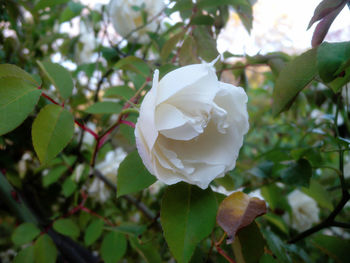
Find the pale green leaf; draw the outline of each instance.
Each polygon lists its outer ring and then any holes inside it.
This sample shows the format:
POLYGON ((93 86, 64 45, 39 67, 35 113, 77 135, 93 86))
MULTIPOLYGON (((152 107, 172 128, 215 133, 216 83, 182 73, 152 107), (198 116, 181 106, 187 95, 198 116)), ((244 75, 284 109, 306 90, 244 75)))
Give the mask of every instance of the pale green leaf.
POLYGON ((27 82, 33 87, 37 87, 40 85, 30 74, 18 67, 12 64, 0 64, 0 78, 9 77, 13 77, 21 79, 27 82))
POLYGON ((40 236, 36 242, 34 246, 34 253, 35 263, 54 263, 56 262, 57 254, 57 249, 51 238, 46 234, 40 236))
POLYGON ((217 204, 215 195, 210 189, 202 190, 195 186, 184 183, 181 183, 168 187, 163 197, 161 208, 161 224, 164 232, 164 236, 170 249, 178 263, 184 263, 189 262, 196 247, 199 242, 210 234, 214 227, 217 209, 217 204))
POLYGON ((0 87, 0 136, 11 131, 20 125, 28 116, 33 110, 38 101, 41 94, 41 91, 36 88, 33 88, 33 85, 27 82, 22 79, 14 77, 4 77, 0 79, 1 82, 0 87))
POLYGON ((86 109, 85 112, 93 114, 111 114, 116 113, 116 114, 120 113, 123 107, 120 103, 113 102, 109 101, 105 101, 103 102, 98 102, 94 104, 93 104, 86 109))
POLYGON ((57 105, 46 105, 40 112, 36 118, 33 123, 32 130, 32 135, 33 145, 41 163, 45 163, 53 159, 56 155, 62 151, 69 142, 73 136, 74 132, 74 121, 73 117, 71 113, 65 109, 57 105))

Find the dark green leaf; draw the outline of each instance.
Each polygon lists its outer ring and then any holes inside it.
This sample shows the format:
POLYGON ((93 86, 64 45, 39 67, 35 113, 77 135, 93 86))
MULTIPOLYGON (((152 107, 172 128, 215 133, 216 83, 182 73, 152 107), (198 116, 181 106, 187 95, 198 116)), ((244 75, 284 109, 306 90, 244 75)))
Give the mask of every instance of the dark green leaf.
POLYGON ((205 26, 196 26, 193 31, 193 36, 195 40, 198 54, 201 58, 208 62, 209 62, 215 59, 219 54, 216 47, 216 42, 212 36, 211 36, 209 31, 207 27, 205 26))
POLYGON ((62 192, 65 197, 68 197, 72 195, 77 188, 77 184, 70 178, 67 178, 64 182, 62 186, 62 192))
POLYGON ((56 63, 54 63, 47 61, 43 62, 37 61, 37 62, 41 69, 43 71, 50 81, 56 88, 59 92, 63 99, 65 99, 69 98, 72 94, 73 88, 74 86, 71 74, 70 73, 67 69, 60 65, 56 63))
POLYGON ((323 235, 320 234, 312 238, 312 243, 324 253, 332 258, 337 262, 340 263, 347 262, 349 258, 350 243, 349 240, 345 240, 341 238, 335 236, 331 236, 323 235))
POLYGON ((273 101, 274 99, 273 110, 274 114, 277 115, 283 111, 287 110, 292 104, 294 100, 300 91, 306 87, 312 80, 315 76, 317 72, 316 61, 316 55, 317 49, 312 49, 302 54, 287 64, 281 71, 276 81, 273 93, 273 101))
POLYGON ((116 227, 111 228, 112 231, 116 231, 125 234, 130 235, 130 234, 137 237, 144 233, 144 231, 148 228, 144 225, 139 225, 127 223, 122 223, 122 224, 116 227))
POLYGON ((20 125, 28 116, 33 110, 38 101, 41 94, 41 91, 36 88, 30 83, 22 79, 15 77, 2 77, 0 80, 1 81, 0 88, 0 136, 11 131, 20 125))
POLYGON ((182 263, 189 262, 196 247, 199 242, 210 234, 215 225, 215 221, 217 209, 217 202, 214 194, 210 189, 202 190, 197 187, 184 183, 179 183, 175 185, 169 186, 164 194, 161 206, 161 222, 165 238, 169 247, 177 262, 182 263))
POLYGON ((312 174, 312 168, 309 162, 305 159, 299 159, 297 162, 293 163, 287 168, 281 171, 281 177, 282 181, 288 185, 293 186, 303 186, 308 187, 312 174))
POLYGON ((277 263, 279 262, 275 260, 274 257, 269 254, 265 254, 260 258, 259 263, 277 263))
POLYGON ((135 237, 129 237, 130 244, 133 249, 137 251, 140 256, 148 263, 160 263, 162 262, 159 251, 154 245, 155 244, 149 243, 151 242, 141 244, 135 237))
POLYGON ((77 238, 79 236, 80 232, 80 230, 78 226, 70 219, 59 219, 54 222, 53 227, 56 231, 64 235, 69 236, 73 238, 77 238))
POLYGON ((302 190, 303 192, 312 198, 322 207, 326 208, 330 210, 333 210, 333 204, 331 198, 329 198, 329 191, 328 193, 321 184, 315 179, 311 179, 309 188, 303 187, 302 190))
POLYGON ((59 4, 63 4, 68 2, 70 0, 39 0, 37 4, 36 4, 34 9, 37 10, 43 9, 47 7, 52 7, 59 4))
POLYGON ((12 240, 15 245, 22 245, 28 243, 32 241, 40 234, 40 230, 32 223, 23 223, 15 229, 14 233, 12 235, 12 240))
POLYGON ((84 240, 86 246, 90 246, 92 244, 101 236, 103 229, 104 223, 102 220, 98 219, 91 222, 86 229, 85 233, 84 240))
POLYGON ((123 107, 120 103, 108 101, 103 101, 105 102, 98 102, 88 107, 85 111, 85 112, 93 114, 111 114, 116 113, 116 114, 120 113, 123 107))
POLYGON ((48 187, 50 185, 58 181, 61 176, 68 170, 68 167, 64 165, 60 165, 53 168, 44 176, 42 180, 43 180, 43 185, 44 187, 48 187))
POLYGON ((138 74, 139 74, 145 78, 147 78, 148 77, 150 73, 150 69, 147 63, 141 59, 137 57, 131 56, 129 56, 120 60, 115 64, 115 68, 117 69, 121 69, 128 70, 132 71, 138 74))
POLYGON ((101 247, 101 256, 105 263, 117 263, 124 255, 126 251, 127 245, 127 243, 126 239, 124 235, 116 232, 109 232, 104 238, 101 247))
POLYGON ((191 24, 196 25, 213 25, 215 21, 214 20, 211 16, 207 15, 197 15, 199 16, 195 16, 191 21, 191 24))
POLYGON ((77 16, 80 14, 84 7, 85 6, 80 3, 78 3, 76 2, 70 1, 67 6, 63 11, 60 17, 60 23, 62 23, 68 21, 77 16))
POLYGON ((118 170, 117 181, 117 196, 119 197, 123 195, 136 192, 144 189, 152 184, 156 181, 156 178, 148 172, 143 163, 137 151, 133 151, 123 161, 120 165, 118 170))
POLYGON ((274 254, 279 261, 279 262, 288 263, 292 263, 292 260, 289 254, 288 254, 285 246, 287 246, 280 238, 271 231, 267 229, 261 228, 263 229, 260 229, 267 242, 269 248, 274 254))
POLYGON ((127 86, 116 86, 105 90, 104 97, 113 98, 119 98, 124 100, 128 100, 133 97, 133 96, 135 93, 136 92, 127 86))
POLYGON ((264 252, 265 241, 263 237, 260 232, 258 225, 253 221, 251 224, 246 227, 241 229, 238 233, 233 244, 232 245, 234 253, 237 263, 257 263, 264 252))
POLYGON ((13 263, 34 263, 34 246, 28 246, 20 251, 16 256, 13 261, 13 263))
POLYGON ((56 262, 57 254, 57 250, 55 245, 50 237, 46 234, 44 234, 38 238, 34 246, 34 253, 35 263, 54 263, 56 262))
POLYGON ((40 112, 36 118, 33 123, 32 130, 32 135, 33 145, 41 163, 45 163, 53 159, 56 155, 62 151, 69 142, 73 136, 74 130, 74 121, 73 117, 71 113, 65 109, 57 105, 46 105, 40 112))
POLYGON ((284 211, 289 211, 290 207, 285 195, 282 190, 281 188, 274 184, 270 184, 272 185, 268 185, 261 188, 261 193, 264 198, 269 205, 269 206, 272 210, 279 209, 283 210, 284 211))

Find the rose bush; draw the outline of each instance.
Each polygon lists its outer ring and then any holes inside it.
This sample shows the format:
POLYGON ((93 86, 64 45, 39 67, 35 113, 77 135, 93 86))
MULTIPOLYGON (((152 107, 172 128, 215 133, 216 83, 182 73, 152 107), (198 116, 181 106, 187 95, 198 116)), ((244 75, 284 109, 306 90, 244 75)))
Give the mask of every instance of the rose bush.
POLYGON ((215 62, 191 65, 177 69, 167 74, 158 82, 159 72, 155 70, 152 88, 145 97, 141 105, 140 114, 135 128, 136 144, 140 155, 147 169, 161 181, 169 185, 182 181, 196 185, 203 189, 207 188, 210 182, 216 178, 223 177, 226 172, 234 169, 239 150, 243 143, 243 137, 247 132, 249 127, 247 110, 246 105, 248 98, 243 88, 220 82, 213 66, 215 62))
POLYGON ((160 12, 164 6, 163 0, 111 0, 109 7, 109 12, 111 21, 117 33, 124 37, 125 37, 137 28, 138 28, 145 24, 142 11, 144 11, 147 15, 147 23, 144 28, 132 33, 129 39, 134 42, 137 42, 143 44, 148 42, 149 38, 146 32, 155 32, 158 25, 156 20, 149 21, 153 18, 160 12))

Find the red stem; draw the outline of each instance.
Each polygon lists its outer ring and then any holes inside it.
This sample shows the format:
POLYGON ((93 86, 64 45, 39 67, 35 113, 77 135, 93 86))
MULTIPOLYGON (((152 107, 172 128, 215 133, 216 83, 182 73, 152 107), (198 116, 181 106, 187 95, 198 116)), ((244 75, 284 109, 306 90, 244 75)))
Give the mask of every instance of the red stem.
POLYGON ((135 124, 133 122, 121 119, 120 122, 120 123, 125 124, 133 128, 135 128, 135 124))

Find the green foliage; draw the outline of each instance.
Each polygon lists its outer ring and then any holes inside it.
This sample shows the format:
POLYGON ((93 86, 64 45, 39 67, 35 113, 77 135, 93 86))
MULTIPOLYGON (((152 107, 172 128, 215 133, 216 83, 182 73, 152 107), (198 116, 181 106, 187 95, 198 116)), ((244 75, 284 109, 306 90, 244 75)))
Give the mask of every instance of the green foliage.
POLYGON ((87 247, 91 245, 101 236, 103 230, 104 222, 101 220, 100 219, 96 219, 90 223, 86 229, 84 237, 84 241, 87 247))
POLYGON ((26 244, 32 241, 40 234, 40 230, 32 223, 24 223, 17 227, 16 229, 12 235, 12 240, 15 245, 21 245, 26 244))
POLYGON ((14 259, 13 263, 34 263, 34 246, 28 246, 19 252, 14 259))
POLYGON ((106 263, 115 263, 119 261, 124 255, 126 251, 127 247, 127 243, 126 239, 124 235, 116 232, 110 232, 104 237, 101 248, 101 255, 103 259, 106 263))
POLYGON ((121 104, 113 102, 107 101, 103 101, 105 102, 98 102, 94 104, 93 104, 86 109, 85 112, 92 114, 107 114, 120 113, 120 110, 121 112, 123 106, 121 104))
POLYGON ((54 263, 56 262, 57 254, 57 249, 51 238, 46 234, 40 236, 35 243, 34 248, 34 255, 35 263, 54 263))
POLYGON ((161 211, 161 222, 164 233, 164 236, 171 251, 178 262, 189 262, 190 259, 198 243, 210 234, 214 227, 217 208, 216 198, 211 190, 206 190, 204 191, 194 186, 182 183, 167 188, 162 200, 161 211))
POLYGON ((69 236, 73 238, 77 238, 79 236, 80 232, 79 227, 70 219, 59 219, 54 222, 53 227, 57 232, 67 236, 69 236))
POLYGON ((42 163, 46 163, 54 158, 57 154, 61 152, 65 146, 69 143, 73 135, 74 129, 74 121, 73 117, 71 113, 65 109, 57 105, 46 105, 40 112, 33 123, 32 132, 33 145, 36 152, 41 162, 42 163))
POLYGON ((117 189, 118 189, 117 194, 118 197, 122 196, 126 194, 133 193, 145 189, 156 181, 155 177, 149 173, 149 171, 145 168, 139 155, 135 150, 129 154, 120 165, 119 170, 118 168, 117 189), (129 182, 133 182, 132 184, 129 182))

